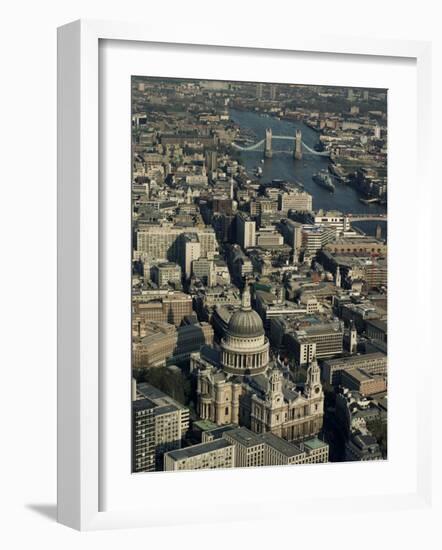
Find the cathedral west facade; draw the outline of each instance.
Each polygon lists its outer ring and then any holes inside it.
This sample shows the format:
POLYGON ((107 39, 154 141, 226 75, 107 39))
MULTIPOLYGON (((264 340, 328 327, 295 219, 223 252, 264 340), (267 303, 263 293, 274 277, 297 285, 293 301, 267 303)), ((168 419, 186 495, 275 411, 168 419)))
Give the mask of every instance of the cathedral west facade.
POLYGON ((323 419, 324 397, 320 380, 320 371, 317 361, 313 359, 307 370, 307 381, 300 390, 270 357, 269 345, 260 316, 251 308, 250 293, 247 286, 242 297, 241 309, 233 313, 219 349, 203 347, 200 352, 191 355, 191 368, 197 378, 197 409, 198 415, 219 425, 228 424, 236 424, 247 427, 256 433, 270 432, 289 441, 300 441, 317 435, 322 427, 323 419))

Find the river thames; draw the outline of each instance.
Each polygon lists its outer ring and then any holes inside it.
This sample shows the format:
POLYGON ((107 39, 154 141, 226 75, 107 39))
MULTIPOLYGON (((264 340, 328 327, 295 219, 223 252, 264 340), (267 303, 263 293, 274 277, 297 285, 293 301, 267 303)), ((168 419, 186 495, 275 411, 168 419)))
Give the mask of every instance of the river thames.
MULTIPOLYGON (((261 166, 263 173, 261 179, 263 183, 278 179, 293 182, 302 183, 306 191, 313 196, 313 209, 338 210, 344 213, 360 214, 365 213, 375 214, 387 212, 386 206, 377 204, 363 204, 357 191, 351 187, 340 183, 334 178, 335 192, 331 193, 313 182, 312 175, 322 169, 328 169, 328 158, 312 154, 303 149, 303 160, 294 160, 292 153, 294 142, 287 140, 272 140, 273 157, 261 163, 263 156, 262 151, 240 151, 240 161, 251 175, 257 166, 261 166)), ((312 149, 319 141, 319 134, 301 122, 283 120, 249 111, 242 111, 230 109, 230 118, 242 128, 253 132, 259 141, 264 138, 266 128, 271 128, 273 135, 281 135, 294 136, 296 129, 300 129, 302 133, 302 140, 312 149)), ((374 234, 378 222, 358 222, 354 224, 368 234, 374 234)), ((386 238, 386 222, 381 222, 382 236, 386 238)))

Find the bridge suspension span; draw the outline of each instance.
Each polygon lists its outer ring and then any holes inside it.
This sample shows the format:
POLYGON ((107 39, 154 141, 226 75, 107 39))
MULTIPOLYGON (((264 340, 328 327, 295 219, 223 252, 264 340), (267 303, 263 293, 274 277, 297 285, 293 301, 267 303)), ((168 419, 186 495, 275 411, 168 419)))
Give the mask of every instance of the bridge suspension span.
MULTIPOLYGON (((264 150, 265 146, 265 138, 256 143, 248 146, 242 146, 237 144, 233 141, 232 146, 236 149, 242 151, 253 151, 264 150)), ((310 147, 302 140, 302 145, 305 150, 309 153, 314 155, 326 157, 331 154, 327 151, 322 152, 316 151, 310 147)), ((295 141, 297 137, 293 136, 272 135, 271 140, 278 140, 295 141)), ((274 150, 275 153, 282 152, 286 151, 274 150)))

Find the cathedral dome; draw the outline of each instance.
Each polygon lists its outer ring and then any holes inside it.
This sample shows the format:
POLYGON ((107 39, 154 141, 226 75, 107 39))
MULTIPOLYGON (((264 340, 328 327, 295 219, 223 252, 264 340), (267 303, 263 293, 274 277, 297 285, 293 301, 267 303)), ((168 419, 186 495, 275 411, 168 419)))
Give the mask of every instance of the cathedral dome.
POLYGON ((228 332, 233 336, 240 337, 259 337, 264 335, 264 330, 262 320, 258 313, 251 308, 250 295, 249 287, 247 285, 243 293, 241 309, 233 313, 228 324, 228 332))
POLYGON ((228 324, 228 332, 234 336, 241 337, 258 337, 264 335, 264 330, 262 321, 258 313, 252 309, 248 310, 241 309, 233 313, 228 324))
POLYGON ((269 362, 269 342, 265 335, 263 324, 261 319, 257 312, 251 308, 251 299, 249 287, 246 285, 242 297, 241 309, 233 313, 228 324, 225 337, 221 343, 223 369, 229 374, 242 376, 259 374, 265 371, 269 362))

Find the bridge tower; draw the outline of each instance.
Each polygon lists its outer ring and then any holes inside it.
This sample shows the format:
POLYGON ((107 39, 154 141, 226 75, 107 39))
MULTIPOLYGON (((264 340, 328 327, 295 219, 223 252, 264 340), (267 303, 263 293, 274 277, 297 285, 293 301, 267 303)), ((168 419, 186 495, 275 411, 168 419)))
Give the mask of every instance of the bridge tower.
POLYGON ((268 127, 265 131, 265 138, 264 153, 264 157, 267 158, 271 158, 272 156, 272 129, 268 127))
POLYGON ((301 160, 302 158, 302 134, 301 130, 297 129, 295 133, 295 142, 293 156, 296 160, 301 160))

